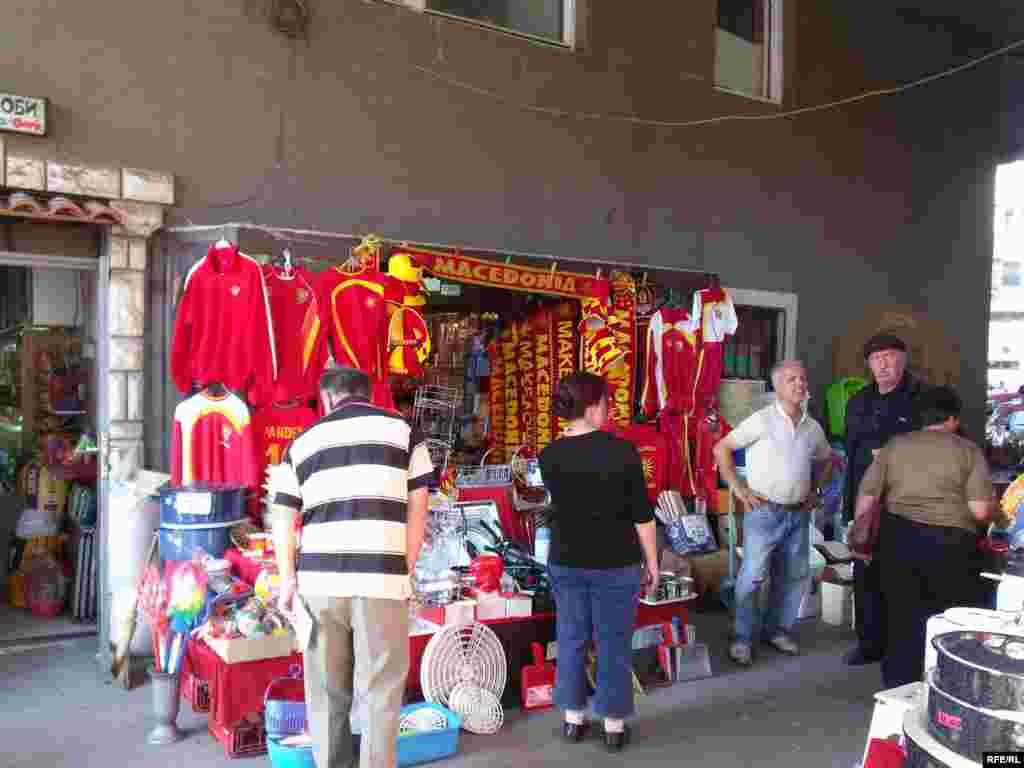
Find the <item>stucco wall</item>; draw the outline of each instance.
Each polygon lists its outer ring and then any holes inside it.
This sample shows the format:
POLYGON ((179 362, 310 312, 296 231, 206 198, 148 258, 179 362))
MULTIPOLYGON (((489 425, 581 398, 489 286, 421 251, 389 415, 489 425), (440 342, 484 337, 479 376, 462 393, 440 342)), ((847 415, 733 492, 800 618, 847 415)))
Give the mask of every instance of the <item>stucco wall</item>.
MULTIPOLYGON (((799 347, 820 390, 831 377, 831 344, 865 301, 922 303, 943 312, 958 297, 965 353, 962 383, 969 397, 980 397, 984 380, 986 268, 978 265, 989 244, 992 140, 969 132, 951 138, 935 125, 966 99, 979 113, 955 116, 965 126, 995 109, 997 90, 979 77, 937 85, 909 100, 898 97, 789 120, 676 129, 537 114, 515 104, 540 104, 578 112, 631 115, 675 121, 731 113, 771 113, 776 107, 717 92, 712 88, 714 0, 645 4, 590 0, 581 51, 558 50, 365 0, 316 2, 310 42, 293 44, 271 31, 256 0, 138 0, 134 3, 49 1, 9 14, 0 33, 0 63, 12 89, 52 99, 53 136, 45 140, 11 139, 10 146, 54 156, 170 170, 179 178, 177 222, 213 223, 234 220, 378 234, 416 240, 714 270, 731 286, 798 292, 800 299, 799 347), (420 66, 500 95, 494 98, 441 82, 420 66)), ((934 71, 955 60, 950 31, 911 28, 882 9, 862 10, 839 3, 790 0, 786 22, 787 105, 797 106, 848 95, 865 87, 934 71)))

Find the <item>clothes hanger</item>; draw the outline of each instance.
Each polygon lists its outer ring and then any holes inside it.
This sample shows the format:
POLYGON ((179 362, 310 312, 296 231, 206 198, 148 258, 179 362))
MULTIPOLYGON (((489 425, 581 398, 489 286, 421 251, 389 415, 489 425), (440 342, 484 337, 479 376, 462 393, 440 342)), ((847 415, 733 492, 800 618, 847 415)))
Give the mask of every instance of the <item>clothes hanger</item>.
POLYGON ((215 244, 215 248, 219 249, 232 247, 232 243, 226 238, 224 229, 222 228, 221 232, 221 236, 215 244))
POLYGON ((209 382, 203 390, 205 394, 215 397, 222 397, 227 394, 227 390, 224 384, 220 382, 209 382))

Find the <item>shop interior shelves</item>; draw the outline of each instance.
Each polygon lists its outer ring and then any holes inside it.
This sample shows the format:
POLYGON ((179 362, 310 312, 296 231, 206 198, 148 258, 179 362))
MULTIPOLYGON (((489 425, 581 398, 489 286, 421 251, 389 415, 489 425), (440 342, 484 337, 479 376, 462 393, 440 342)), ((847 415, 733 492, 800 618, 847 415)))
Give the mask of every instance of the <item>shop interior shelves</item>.
POLYGON ((62 464, 53 464, 48 467, 56 478, 72 481, 85 482, 96 481, 98 478, 98 462, 92 462, 88 463, 77 463, 68 465, 62 464))

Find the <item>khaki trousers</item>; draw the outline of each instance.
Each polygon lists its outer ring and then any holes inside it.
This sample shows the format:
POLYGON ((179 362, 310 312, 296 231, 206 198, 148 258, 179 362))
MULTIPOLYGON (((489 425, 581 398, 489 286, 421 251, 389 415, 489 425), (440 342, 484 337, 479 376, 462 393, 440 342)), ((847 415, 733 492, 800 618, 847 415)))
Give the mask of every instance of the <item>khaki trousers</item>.
POLYGON ((313 627, 304 656, 307 719, 316 754, 317 768, 351 768, 355 767, 350 722, 355 686, 359 685, 359 698, 365 699, 366 720, 362 725, 359 768, 395 768, 399 721, 409 664, 408 605, 406 601, 355 597, 347 598, 302 595, 301 599, 313 620, 313 627))

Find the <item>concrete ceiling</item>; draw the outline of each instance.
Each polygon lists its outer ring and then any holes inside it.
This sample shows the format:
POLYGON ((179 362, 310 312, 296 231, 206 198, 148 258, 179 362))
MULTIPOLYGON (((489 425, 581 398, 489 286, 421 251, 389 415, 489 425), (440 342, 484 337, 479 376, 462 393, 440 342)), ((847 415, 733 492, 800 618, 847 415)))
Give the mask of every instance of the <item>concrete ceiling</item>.
POLYGON ((1024 4, 1019 0, 976 0, 970 3, 959 0, 919 0, 913 3, 906 0, 897 0, 892 7, 895 14, 906 23, 938 27, 954 34, 964 47, 972 48, 983 47, 996 47, 1024 37, 1024 4))

